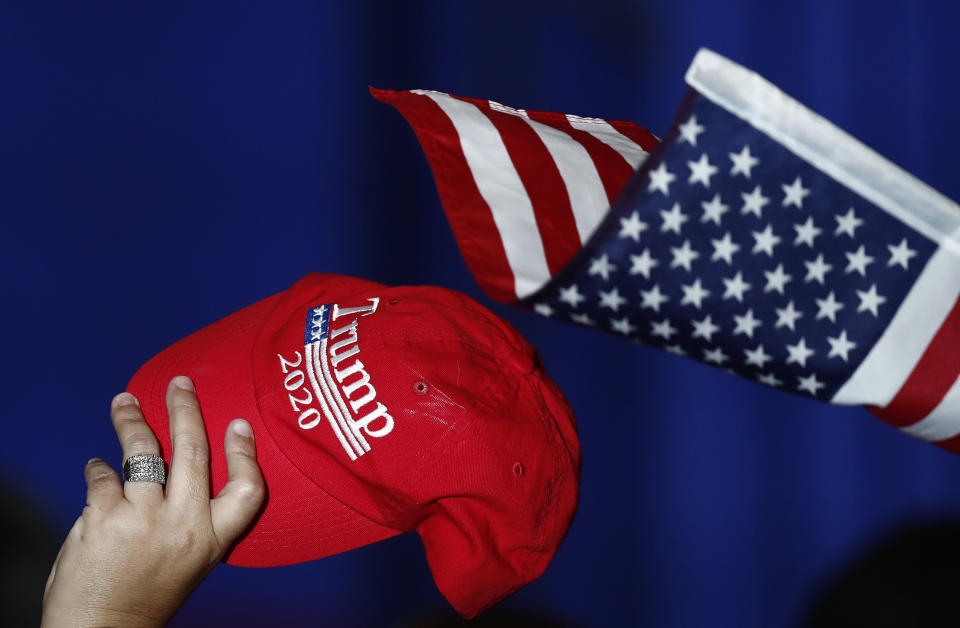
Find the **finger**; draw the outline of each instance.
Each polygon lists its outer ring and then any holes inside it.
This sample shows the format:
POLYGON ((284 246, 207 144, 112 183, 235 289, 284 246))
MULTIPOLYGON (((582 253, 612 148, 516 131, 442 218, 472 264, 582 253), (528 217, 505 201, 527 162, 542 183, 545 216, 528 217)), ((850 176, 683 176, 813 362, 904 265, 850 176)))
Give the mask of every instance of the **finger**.
POLYGON ((209 469, 210 461, 209 448, 199 404, 194 385, 188 377, 178 376, 172 379, 167 389, 166 400, 170 422, 170 434, 172 446, 170 470, 167 487, 168 498, 177 505, 191 504, 195 507, 199 506, 208 507, 209 499, 209 469))
POLYGON ((98 509, 108 509, 124 497, 122 485, 119 476, 105 461, 95 458, 87 463, 84 472, 87 488, 87 505, 98 509))
MULTIPOLYGON (((115 397, 111 405, 111 416, 123 453, 123 463, 132 456, 140 454, 160 455, 159 444, 153 432, 144 419, 138 400, 131 393, 123 392, 115 397)), ((128 481, 123 484, 124 495, 129 501, 147 503, 156 503, 163 500, 163 485, 153 482, 138 482, 128 481)))
POLYGON ((262 504, 265 496, 265 485, 256 457, 256 451, 253 433, 249 423, 242 419, 234 419, 227 428, 224 440, 224 446, 228 469, 228 480, 216 498, 211 503, 211 515, 214 532, 222 547, 226 548, 247 528, 262 504))

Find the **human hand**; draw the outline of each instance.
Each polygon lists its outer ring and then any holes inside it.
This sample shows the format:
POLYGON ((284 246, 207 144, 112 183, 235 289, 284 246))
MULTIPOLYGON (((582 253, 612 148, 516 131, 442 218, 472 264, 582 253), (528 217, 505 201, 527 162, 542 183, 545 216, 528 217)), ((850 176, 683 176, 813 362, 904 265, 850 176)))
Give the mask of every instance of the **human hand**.
MULTIPOLYGON (((209 449, 194 385, 183 376, 172 379, 166 394, 172 445, 172 457, 165 490, 160 483, 130 481, 122 484, 116 472, 103 460, 93 459, 86 465, 87 505, 68 535, 56 559, 45 587, 42 626, 162 626, 169 620, 193 590, 216 565, 257 513, 265 494, 250 424, 236 419, 227 428, 224 440, 229 480, 214 500, 209 499, 209 449)), ((126 459, 137 454, 160 454, 158 441, 144 419, 137 400, 129 393, 121 393, 111 402, 111 417, 126 459)))

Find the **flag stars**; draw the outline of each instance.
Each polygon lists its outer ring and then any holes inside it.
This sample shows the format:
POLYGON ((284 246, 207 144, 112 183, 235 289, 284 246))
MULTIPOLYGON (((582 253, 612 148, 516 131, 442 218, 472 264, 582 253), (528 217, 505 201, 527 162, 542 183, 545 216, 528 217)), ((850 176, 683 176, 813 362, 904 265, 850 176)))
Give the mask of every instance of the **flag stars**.
POLYGON ((874 283, 868 291, 856 291, 860 301, 857 312, 870 311, 874 317, 878 317, 878 306, 887 301, 886 297, 882 296, 877 293, 877 285, 874 283))
POLYGON ((805 244, 812 248, 814 247, 814 240, 823 230, 814 225, 812 217, 808 217, 807 221, 801 225, 798 223, 793 225, 797 235, 794 241, 794 245, 797 246, 801 244, 805 244))
POLYGON ((838 357, 847 363, 849 352, 857 346, 857 343, 850 341, 847 337, 846 330, 842 330, 839 336, 835 337, 827 337, 827 340, 831 347, 827 358, 838 357))
POLYGON ((696 115, 692 115, 686 122, 678 127, 678 129, 680 134, 678 142, 682 143, 685 141, 693 146, 697 146, 697 138, 701 133, 705 131, 705 127, 697 122, 696 115))
POLYGON ((765 352, 762 343, 753 350, 745 349, 744 351, 746 358, 746 364, 750 365, 754 365, 761 369, 763 369, 766 363, 774 358, 765 352))
POLYGON ((762 210, 771 200, 767 197, 763 196, 760 185, 757 185, 751 193, 740 193, 744 203, 741 210, 741 214, 753 213, 757 218, 761 218, 762 210))
POLYGON ((636 331, 636 327, 631 324, 628 318, 626 316, 621 319, 611 319, 610 324, 612 329, 617 332, 626 336, 628 336, 636 331))
POLYGON ((682 212, 679 203, 674 203, 670 210, 660 210, 660 214, 662 218, 663 222, 661 226, 661 232, 673 231, 680 236, 682 224, 688 220, 688 216, 682 212))
POLYGON ((650 192, 661 191, 664 195, 669 196, 669 185, 676 179, 676 175, 668 171, 665 163, 662 162, 657 168, 651 171, 649 176, 650 180, 648 191, 650 192))
POLYGON ((888 262, 887 266, 893 266, 897 264, 901 265, 905 270, 908 269, 908 264, 910 259, 917 255, 917 251, 909 248, 907 244, 906 238, 903 238, 900 244, 896 246, 888 245, 887 248, 889 249, 891 256, 888 262))
POLYGON ((742 333, 752 339, 754 331, 757 327, 761 326, 762 322, 754 317, 753 312, 751 307, 743 316, 734 315, 735 327, 732 335, 737 335, 742 333))
POLYGON ((682 357, 687 355, 685 351, 680 344, 675 344, 671 345, 666 345, 662 348, 668 352, 682 357))
POLYGON ((652 268, 659 265, 659 261, 650 256, 649 248, 645 248, 643 252, 639 255, 630 254, 629 256, 632 265, 629 271, 630 275, 642 274, 645 279, 649 279, 652 268))
POLYGON ((710 315, 707 315, 705 318, 699 321, 694 320, 692 323, 694 330, 691 337, 698 338, 704 338, 707 342, 711 342, 713 334, 719 331, 720 327, 714 324, 710 315))
POLYGON ((815 353, 813 349, 807 347, 805 340, 802 336, 797 344, 791 345, 785 345, 789 355, 786 361, 787 364, 795 363, 799 364, 802 368, 806 368, 806 360, 815 353))
POLYGON ((691 304, 697 309, 701 309, 703 299, 709 296, 711 291, 704 289, 698 277, 692 284, 682 284, 681 288, 684 294, 681 300, 681 305, 691 304))
POLYGON ((732 241, 729 230, 722 239, 710 239, 715 251, 711 257, 711 261, 716 261, 720 258, 729 265, 732 265, 732 257, 741 247, 732 241))
POLYGON ((673 334, 677 333, 678 330, 672 326, 668 318, 666 318, 660 322, 651 321, 651 335, 661 337, 668 341, 670 340, 673 334))
POLYGON ((798 377, 798 390, 806 391, 816 398, 819 389, 825 387, 825 384, 816 379, 816 374, 812 373, 807 377, 798 377))
POLYGON ((647 223, 639 219, 639 213, 635 209, 629 218, 620 218, 620 226, 619 237, 623 238, 628 237, 634 240, 634 242, 639 242, 642 232, 648 228, 647 223))
POLYGON ((757 377, 757 381, 761 383, 774 388, 779 387, 783 384, 783 381, 779 380, 772 372, 768 374, 762 374, 757 377))
POLYGON ((759 164, 759 159, 751 155, 749 145, 744 145, 743 149, 738 153, 729 153, 729 158, 734 162, 729 174, 732 177, 742 173, 748 180, 751 176, 752 168, 759 164))
POLYGON ((774 328, 787 327, 792 331, 795 331, 795 324, 798 319, 803 317, 803 313, 800 311, 795 309, 794 303, 791 299, 785 308, 775 308, 778 318, 774 328))
POLYGON ((733 278, 722 278, 725 288, 723 299, 733 298, 742 303, 744 293, 751 288, 751 284, 743 281, 742 272, 738 272, 733 278))
POLYGON ((699 253, 691 248, 689 239, 684 241, 682 247, 670 247, 673 258, 669 267, 674 268, 682 266, 687 272, 692 272, 692 261, 699 257, 699 253))
POLYGON ((764 292, 776 291, 784 296, 785 285, 791 281, 792 276, 784 272, 782 263, 776 267, 774 271, 763 271, 767 281, 764 292))
POLYGON ((717 167, 709 163, 708 155, 704 152, 698 161, 688 161, 687 164, 691 172, 688 180, 688 184, 700 183, 709 189, 710 185, 710 177, 717 173, 718 169, 717 167))
POLYGON ((856 216, 853 208, 850 208, 845 215, 835 215, 835 219, 838 223, 834 233, 835 237, 844 232, 852 238, 855 238, 855 229, 862 225, 864 221, 856 216))
POLYGON ((836 301, 833 290, 828 295, 826 299, 815 299, 818 308, 818 312, 814 320, 819 320, 823 318, 827 318, 834 323, 836 322, 836 316, 837 312, 845 307, 843 303, 836 301))
POLYGON ((572 308, 577 308, 580 302, 585 301, 586 297, 580 293, 576 284, 573 284, 566 288, 561 288, 560 291, 559 300, 568 303, 572 308))
POLYGON ((791 205, 795 205, 802 210, 802 205, 804 198, 810 194, 810 188, 803 188, 801 177, 797 176, 793 183, 789 185, 785 184, 780 184, 785 195, 782 206, 787 207, 791 205))
POLYGON ((598 307, 607 307, 618 313, 619 307, 628 301, 620 295, 617 287, 613 287, 610 291, 599 290, 600 302, 598 307))
POLYGON ((701 206, 703 209, 703 214, 700 222, 705 223, 711 221, 720 226, 722 215, 728 211, 729 207, 721 202, 720 194, 715 194, 713 198, 709 201, 702 201, 701 206))
POLYGON ((753 255, 764 251, 768 256, 773 257, 773 247, 777 245, 782 239, 773 233, 772 227, 769 223, 762 232, 753 231, 752 234, 755 240, 755 244, 752 250, 753 255))
POLYGON ((833 266, 829 264, 825 263, 823 254, 821 252, 815 260, 811 261, 805 261, 804 263, 807 269, 807 274, 804 280, 805 282, 809 282, 815 280, 822 285, 825 285, 825 277, 826 273, 832 270, 833 266))
POLYGON ((708 363, 713 363, 719 365, 721 365, 729 360, 729 356, 723 353, 722 348, 718 346, 717 348, 710 350, 704 350, 703 356, 703 360, 708 363))
POLYGON ((650 308, 656 312, 660 312, 660 306, 669 300, 669 297, 661 292, 657 283, 649 290, 641 290, 640 293, 642 301, 640 305, 641 308, 650 308))
POLYGON ((543 303, 538 303, 534 305, 534 311, 539 314, 546 317, 550 317, 554 314, 554 310, 549 304, 543 303))
POLYGON ((854 271, 859 272, 864 278, 866 275, 866 266, 873 262, 875 258, 865 254, 865 246, 861 245, 857 251, 852 253, 846 251, 845 255, 848 260, 848 264, 845 270, 845 273, 850 273, 854 271))
POLYGON ((604 281, 607 281, 611 272, 617 269, 617 267, 609 262, 608 254, 604 253, 601 257, 597 258, 591 260, 591 264, 588 270, 588 275, 600 275, 604 281))
POLYGON ((575 322, 582 325, 589 326, 595 326, 595 321, 589 317, 589 315, 585 313, 576 313, 570 315, 570 319, 575 322))

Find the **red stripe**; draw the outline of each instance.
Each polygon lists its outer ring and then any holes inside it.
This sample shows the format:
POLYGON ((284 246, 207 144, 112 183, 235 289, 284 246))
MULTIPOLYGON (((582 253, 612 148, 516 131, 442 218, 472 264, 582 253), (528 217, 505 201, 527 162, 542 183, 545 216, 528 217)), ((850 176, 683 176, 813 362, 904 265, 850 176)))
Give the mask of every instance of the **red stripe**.
POLYGON ((945 450, 954 453, 960 454, 960 435, 958 435, 943 441, 937 442, 935 444, 945 450))
POLYGON ((565 115, 547 112, 528 112, 532 119, 567 133, 578 142, 584 146, 595 165, 599 174, 610 205, 611 204, 634 171, 622 156, 614 149, 588 132, 574 128, 565 115))
POLYGON ((884 408, 868 406, 868 410, 883 421, 896 427, 905 427, 913 424, 930 414, 942 400, 960 374, 960 300, 958 300, 946 318, 906 382, 892 401, 884 408))
POLYGON ((648 153, 660 143, 652 133, 632 122, 615 120, 616 121, 608 121, 608 123, 629 139, 637 144, 648 153))
POLYGON ((548 268, 552 276, 557 273, 582 247, 566 186, 555 162, 544 144, 527 122, 518 115, 496 111, 486 105, 479 107, 498 131, 531 203, 543 246, 548 268))
POLYGON ((462 151, 459 137, 452 122, 437 104, 426 95, 371 88, 372 96, 397 108, 414 130, 431 166, 445 212, 465 261, 477 282, 491 298, 501 302, 516 301, 515 280, 489 207, 481 195, 462 151))

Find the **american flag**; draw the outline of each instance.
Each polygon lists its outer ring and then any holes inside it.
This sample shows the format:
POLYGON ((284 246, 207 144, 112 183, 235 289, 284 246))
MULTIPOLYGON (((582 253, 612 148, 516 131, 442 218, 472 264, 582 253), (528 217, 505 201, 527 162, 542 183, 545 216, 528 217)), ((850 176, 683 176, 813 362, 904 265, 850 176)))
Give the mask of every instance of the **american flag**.
MULTIPOLYGON (((540 148, 541 134, 513 135, 510 125, 482 122, 494 114, 512 118, 516 129, 571 116, 529 112, 433 92, 375 92, 375 96, 397 106, 417 132, 431 162, 446 212, 471 269, 490 296, 556 319, 590 326, 697 360, 777 389, 834 403, 867 405, 882 420, 912 435, 960 453, 960 207, 779 91, 759 76, 710 51, 701 50, 687 73, 688 93, 663 143, 625 123, 591 122, 616 140, 620 156, 637 171, 621 179, 602 174, 608 167, 599 161, 579 169, 620 185, 616 194, 594 194, 590 220, 577 223, 579 242, 566 233, 561 255, 539 257, 534 240, 548 251, 556 235, 550 225, 570 220, 572 200, 579 192, 577 177, 551 182, 525 177, 524 172, 547 170, 560 151, 540 148), (464 226, 479 216, 501 213, 484 234, 464 226), (506 265, 484 263, 499 250, 506 250, 506 265), (518 164, 519 146, 540 161, 518 164), (511 257, 510 246, 524 254, 511 257), (473 120, 462 115, 469 106, 473 120)), ((572 125, 554 124, 552 140, 574 154, 581 137, 569 132, 572 125)))

